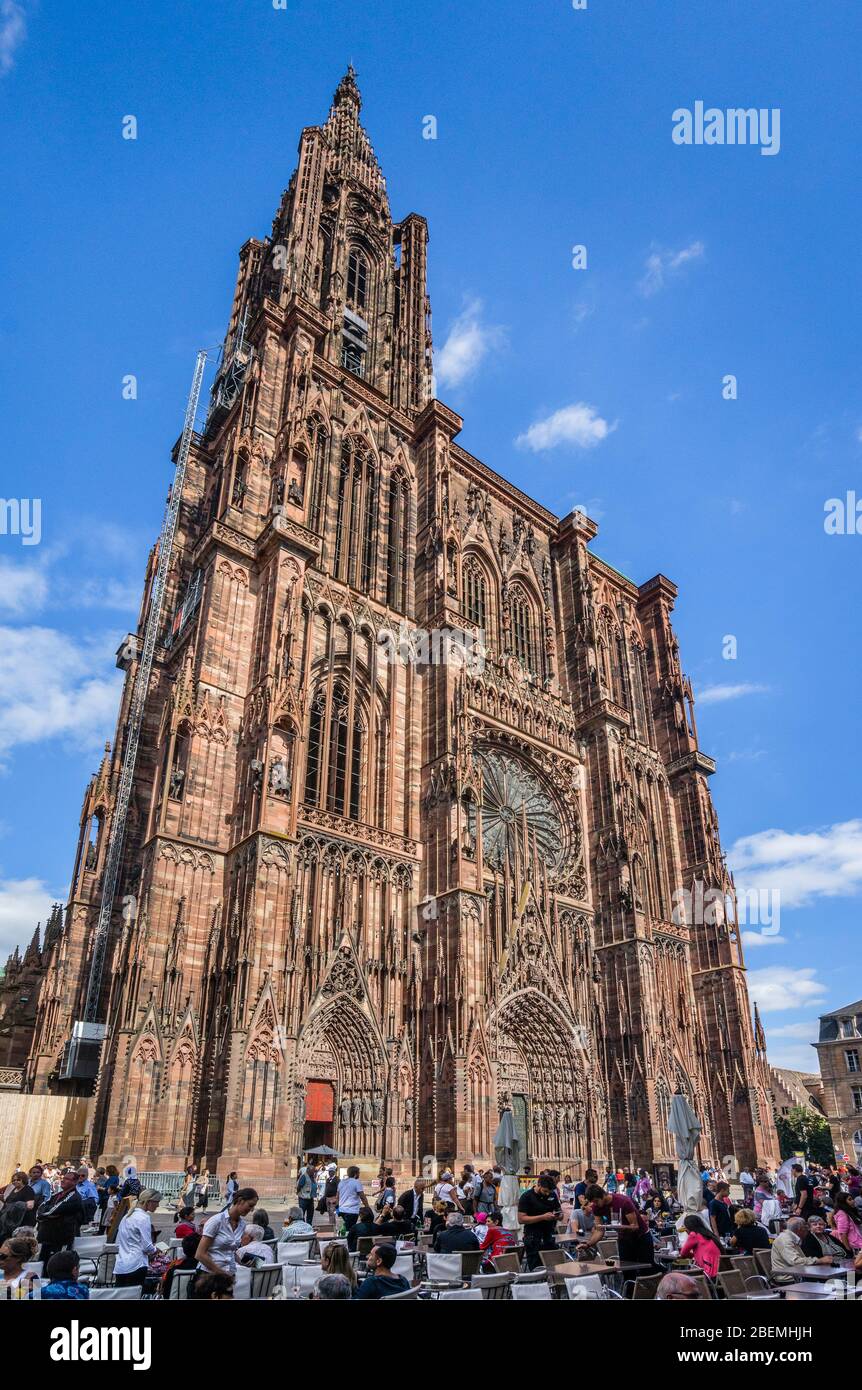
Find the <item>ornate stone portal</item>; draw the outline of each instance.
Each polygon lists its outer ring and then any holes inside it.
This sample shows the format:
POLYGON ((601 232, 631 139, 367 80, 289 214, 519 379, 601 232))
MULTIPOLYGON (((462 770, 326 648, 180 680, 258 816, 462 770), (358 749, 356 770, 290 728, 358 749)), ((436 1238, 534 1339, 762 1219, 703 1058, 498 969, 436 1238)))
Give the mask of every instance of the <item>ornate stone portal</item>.
MULTIPOLYGON (((714 766, 699 750, 691 696, 669 619, 677 590, 661 575, 637 587, 589 550, 597 527, 579 512, 560 520, 457 445, 460 417, 432 396, 425 220, 392 221, 383 177, 359 119, 360 99, 352 69, 340 83, 326 124, 302 131, 298 164, 267 238, 244 243, 228 332, 204 431, 194 437, 138 764, 101 1010, 109 1027, 97 1088, 91 1151, 110 1161, 133 1155, 142 1169, 175 1168, 187 1160, 278 1180, 307 1144, 323 1141, 360 1162, 417 1172, 424 1159, 488 1161, 502 1108, 512 1107, 530 1162, 582 1170, 586 1163, 673 1161, 666 1119, 672 1090, 684 1089, 704 1124, 704 1157, 775 1158, 763 1065, 753 1043, 737 923, 680 917, 674 895, 699 883, 731 893, 706 780, 714 766)), ((65 925, 48 941, 27 1082, 34 1091, 63 1090, 62 1055, 81 1007, 140 634, 123 649, 127 676, 114 745, 87 793, 65 925)))

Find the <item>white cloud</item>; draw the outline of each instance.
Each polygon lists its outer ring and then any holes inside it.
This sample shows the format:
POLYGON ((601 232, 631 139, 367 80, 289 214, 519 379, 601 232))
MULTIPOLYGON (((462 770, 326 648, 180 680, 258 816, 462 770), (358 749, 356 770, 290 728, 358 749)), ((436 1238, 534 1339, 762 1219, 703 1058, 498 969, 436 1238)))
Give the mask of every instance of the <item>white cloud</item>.
POLYGON ((48 593, 48 582, 44 568, 40 563, 30 562, 17 563, 0 557, 0 613, 14 617, 31 617, 43 607, 48 593))
MULTIPOLYGON (((43 549, 38 560, 15 561, 0 556, 0 616, 31 619, 44 609, 73 609, 100 608, 124 611, 136 617, 139 608, 141 587, 139 582, 110 576, 95 575, 85 578, 81 576, 82 547, 77 548, 74 571, 61 568, 67 557, 64 548, 43 549)), ((109 540, 99 557, 103 560, 111 555, 109 540)), ((128 563, 129 551, 128 544, 121 557, 128 563)))
POLYGON ((473 298, 466 305, 463 311, 454 321, 445 342, 435 356, 435 376, 441 385, 456 387, 475 374, 488 352, 501 346, 505 340, 505 329, 482 322, 482 302, 473 298))
POLYGON ((757 948, 777 944, 781 945, 786 944, 787 938, 783 937, 779 934, 770 934, 766 932, 760 932, 743 930, 742 935, 742 943, 745 948, 757 948))
POLYGON ((802 1040, 811 1042, 817 1039, 819 1032, 819 1020, 813 1019, 784 1025, 777 1027, 769 1027, 769 1038, 802 1040))
POLYGON ((810 1045, 800 1043, 772 1046, 769 1035, 767 1035, 767 1050, 769 1064, 777 1068, 792 1070, 807 1073, 818 1074, 818 1056, 810 1045))
POLYGON ((4 75, 10 71, 13 66, 16 52, 26 36, 26 19, 23 7, 17 0, 0 0, 0 75, 4 75))
POLYGON ((780 966, 772 966, 748 972, 748 990, 750 998, 756 1002, 761 1013, 775 1012, 803 1007, 811 1007, 823 1002, 826 997, 826 987, 816 979, 814 968, 795 968, 780 966))
POLYGON ((739 683, 737 684, 718 684, 704 687, 696 692, 696 699, 699 706, 725 702, 753 694, 768 693, 769 687, 764 685, 752 683, 739 683))
POLYGON ((514 440, 517 447, 525 447, 536 453, 561 444, 568 444, 583 448, 592 448, 604 440, 616 427, 616 422, 610 424, 598 414, 593 406, 580 402, 562 408, 544 419, 537 421, 514 440))
POLYGON ((83 748, 95 747, 113 728, 122 680, 120 673, 111 670, 117 635, 87 638, 77 641, 51 628, 31 626, 22 628, 0 627, 0 758, 18 745, 40 742, 54 738, 64 738, 83 748))
POLYGON ((857 819, 837 824, 807 833, 771 829, 738 839, 729 850, 728 859, 733 870, 738 894, 763 889, 780 894, 781 909, 804 906, 817 897, 855 896, 862 887, 862 820, 857 819))
POLYGON ((0 964, 5 964, 6 957, 17 945, 23 950, 29 943, 38 922, 45 926, 56 898, 48 891, 45 883, 37 878, 21 879, 0 879, 0 964))
POLYGON ((655 248, 650 253, 645 263, 645 273, 638 286, 640 293, 646 297, 650 297, 665 287, 669 279, 674 277, 686 264, 694 260, 702 259, 705 253, 705 245, 700 241, 695 241, 677 251, 655 248))

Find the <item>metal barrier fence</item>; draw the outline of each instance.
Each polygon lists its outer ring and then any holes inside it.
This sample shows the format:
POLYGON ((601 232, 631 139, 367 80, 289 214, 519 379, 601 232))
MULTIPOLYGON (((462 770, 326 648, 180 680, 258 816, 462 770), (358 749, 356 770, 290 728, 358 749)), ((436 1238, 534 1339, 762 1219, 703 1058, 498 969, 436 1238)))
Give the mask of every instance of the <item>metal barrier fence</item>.
MULTIPOLYGON (((181 1172, 138 1172, 138 1179, 143 1187, 161 1192, 164 1200, 169 1205, 175 1204, 186 1175, 181 1172)), ((262 1204, 268 1203, 287 1207, 296 1205, 297 1201, 294 1178, 288 1191, 283 1185, 268 1184, 253 1180, 243 1185, 241 1176, 241 1185, 252 1186, 258 1193, 262 1204)), ((208 1200, 210 1207, 217 1206, 222 1197, 223 1189, 223 1180, 211 1175, 208 1186, 208 1200)))

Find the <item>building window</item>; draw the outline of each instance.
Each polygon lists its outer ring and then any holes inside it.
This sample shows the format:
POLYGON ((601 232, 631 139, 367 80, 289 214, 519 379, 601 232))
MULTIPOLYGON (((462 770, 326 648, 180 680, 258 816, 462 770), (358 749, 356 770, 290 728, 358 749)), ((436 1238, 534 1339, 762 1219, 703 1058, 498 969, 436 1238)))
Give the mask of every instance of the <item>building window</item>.
POLYGON ((311 417, 309 432, 313 441, 314 457, 309 513, 309 527, 314 531, 318 531, 322 528, 326 482, 327 446, 327 435, 322 420, 318 417, 311 417))
POLYGON ((857 1074, 860 1070, 859 1051, 856 1049, 845 1050, 845 1057, 848 1071, 857 1074))
POLYGON ((367 303, 368 269, 367 261, 360 251, 355 248, 350 251, 348 262, 347 285, 347 301, 354 309, 361 310, 365 308, 367 303))
POLYGON ((525 669, 532 674, 536 674, 535 630, 532 606, 527 596, 521 588, 517 586, 512 591, 510 603, 512 642, 513 652, 525 669))
POLYGON ((464 612, 467 620, 477 625, 483 632, 486 628, 487 604, 487 594, 485 577, 478 565, 473 561, 468 560, 465 564, 463 573, 464 593, 464 612))
POLYGON ((306 766, 306 776, 304 798, 306 802, 313 805, 317 804, 321 763, 322 743, 326 709, 324 692, 320 689, 312 702, 310 713, 308 748, 306 766))
POLYGON ((858 1086, 852 1086, 851 1092, 854 1113, 862 1113, 862 1087, 858 1086))
POLYGON ((360 786, 363 728, 358 711, 354 710, 352 722, 350 716, 350 702, 344 686, 336 685, 333 690, 330 721, 329 760, 326 807, 328 811, 354 819, 359 819, 360 786))
POLYGON ((365 362, 368 349, 368 323, 346 308, 344 315, 341 358, 342 367, 360 377, 365 377, 365 362))
POLYGON ((333 572, 337 578, 366 593, 371 593, 376 565, 377 531, 377 498, 378 480, 376 463, 365 443, 349 436, 343 443, 336 509, 333 572))
POLYGON ((327 707, 325 690, 321 689, 315 695, 310 712, 304 800, 307 804, 320 805, 325 787, 325 810, 355 820, 360 819, 362 773, 365 731, 359 709, 351 700, 347 689, 342 683, 335 683, 332 691, 327 731, 327 707))
POLYGON ((389 516, 387 546, 387 605, 397 611, 405 611, 407 603, 407 583, 409 504, 410 496, 406 478, 400 473, 391 477, 389 489, 389 516))

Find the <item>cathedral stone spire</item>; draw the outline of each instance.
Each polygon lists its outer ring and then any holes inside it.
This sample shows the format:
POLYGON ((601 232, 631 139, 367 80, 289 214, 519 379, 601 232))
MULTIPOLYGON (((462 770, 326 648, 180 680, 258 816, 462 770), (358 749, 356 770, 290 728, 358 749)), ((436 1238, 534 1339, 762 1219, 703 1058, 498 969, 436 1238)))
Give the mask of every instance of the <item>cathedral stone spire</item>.
POLYGON ((327 121, 324 129, 339 160, 339 172, 342 176, 354 179, 385 201, 385 180, 366 132, 359 119, 362 101, 356 81, 355 71, 351 63, 335 92, 327 121))

